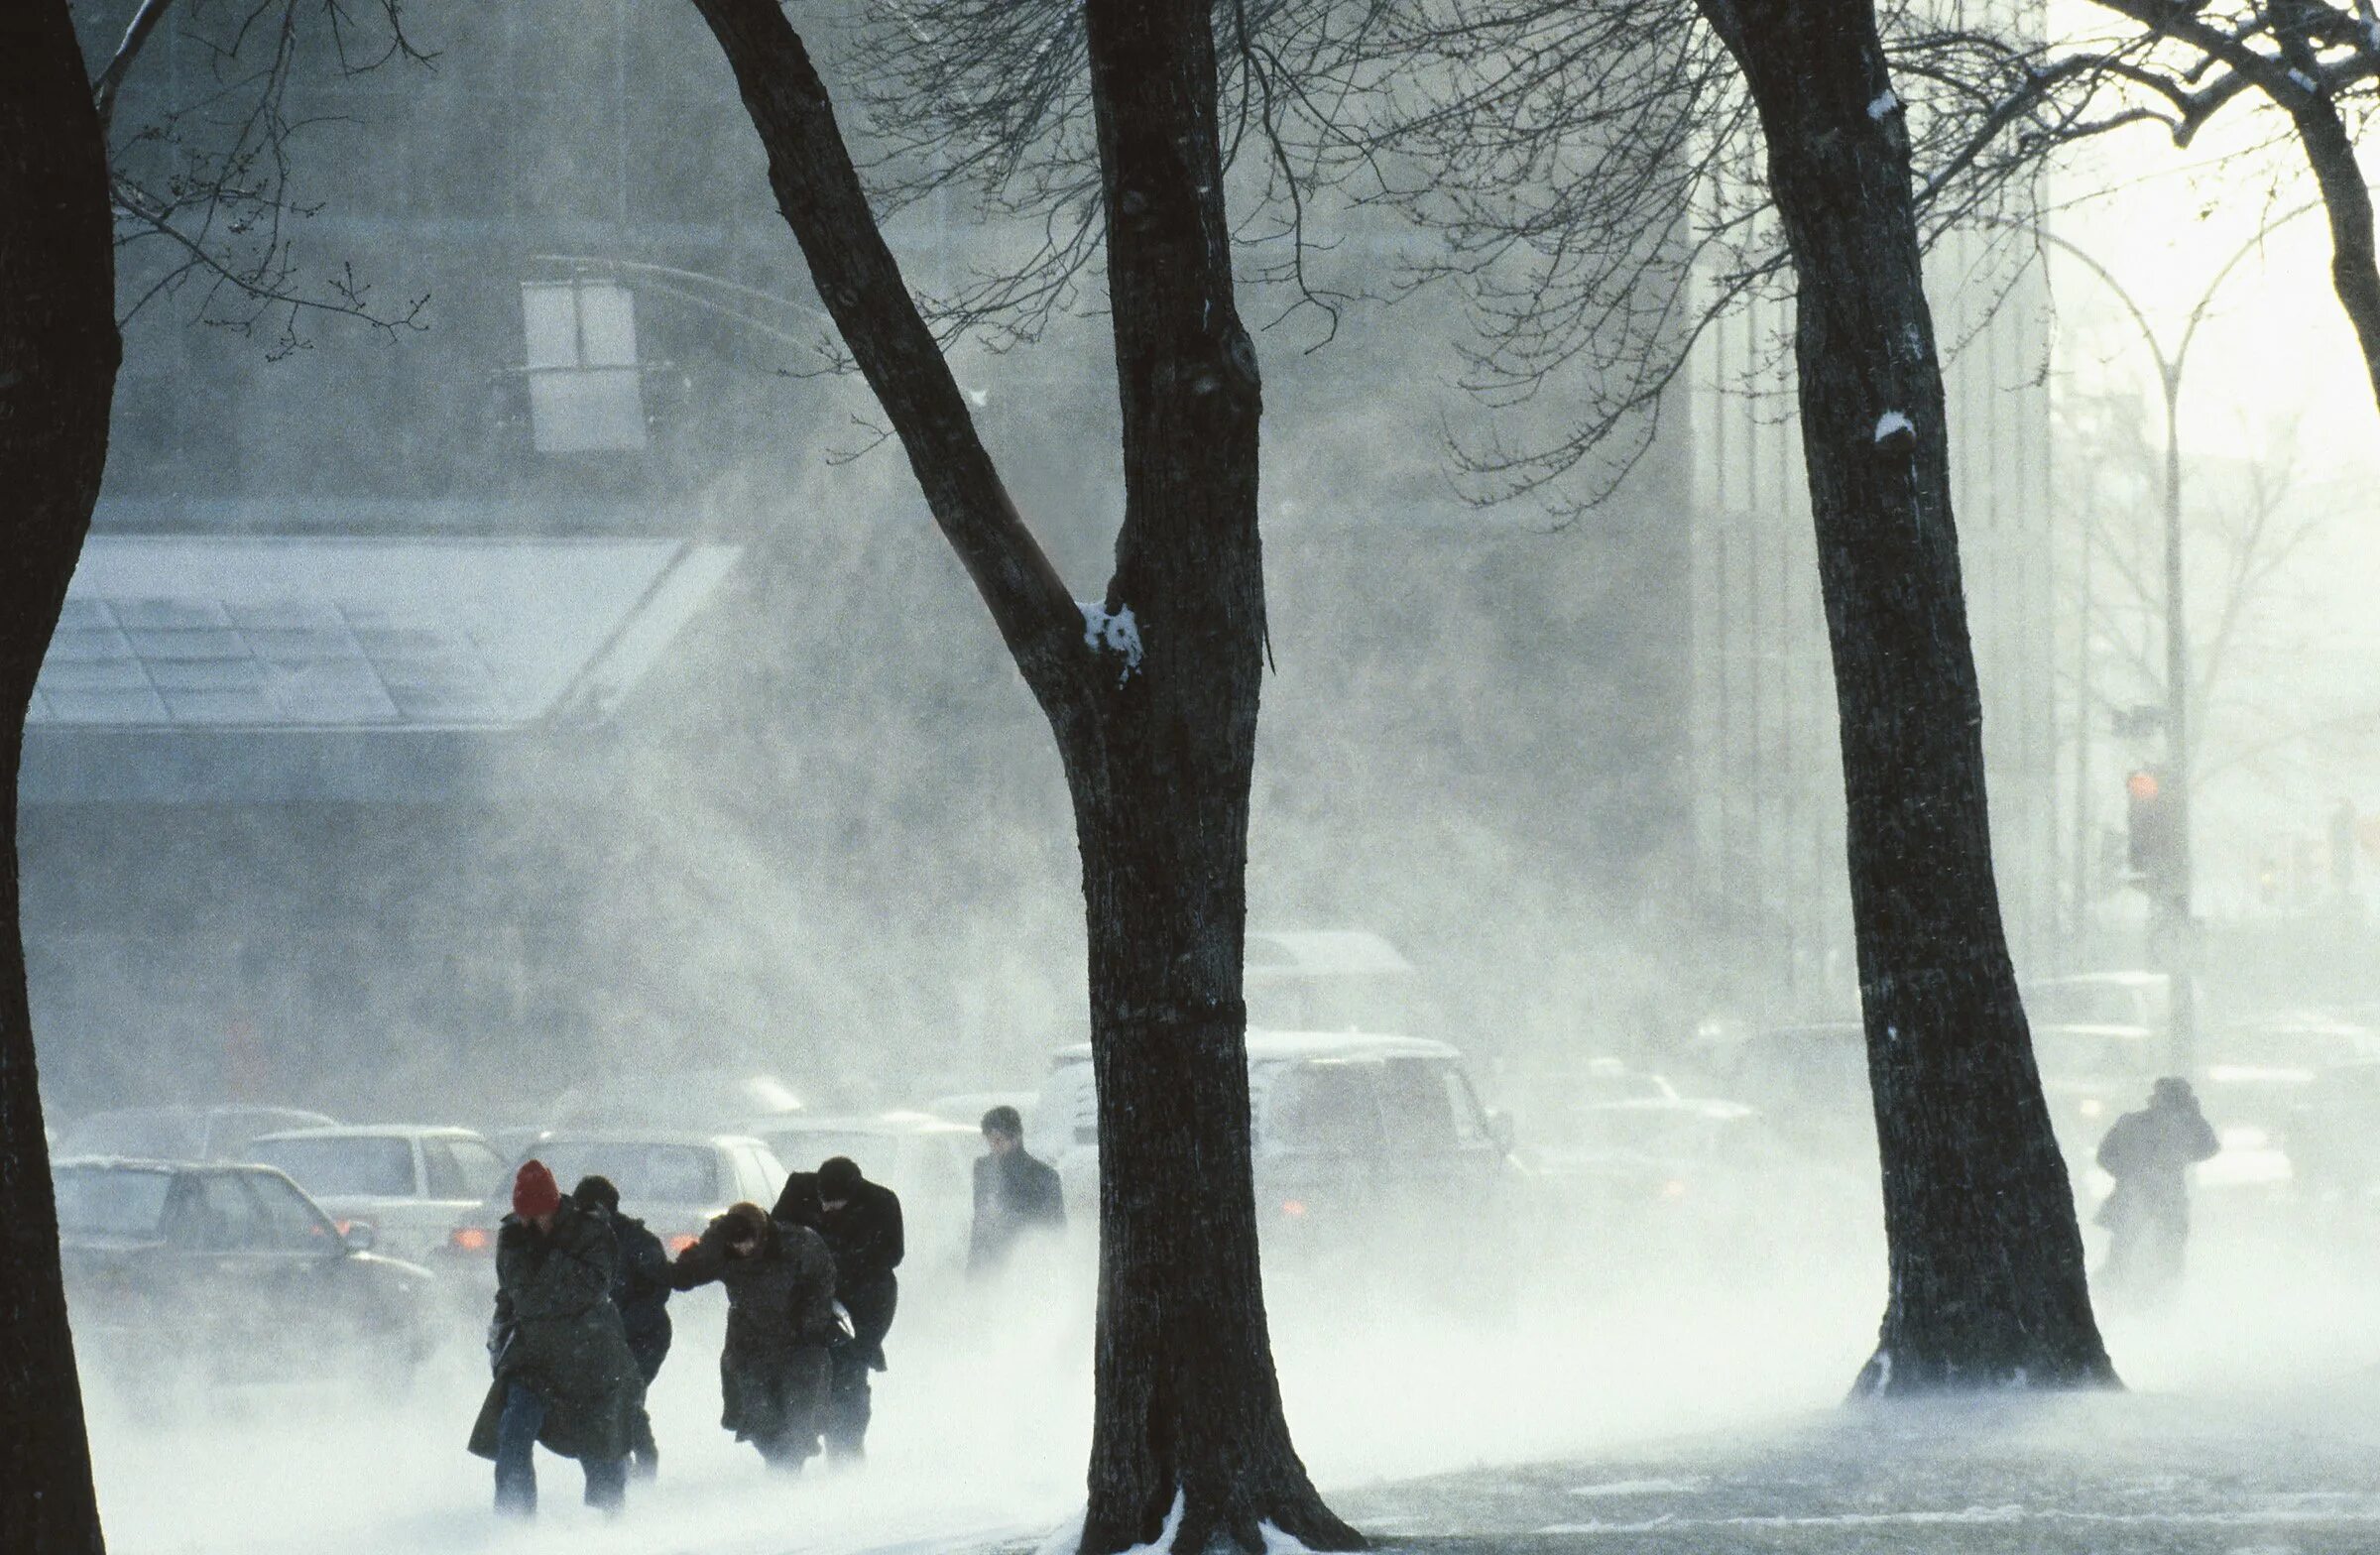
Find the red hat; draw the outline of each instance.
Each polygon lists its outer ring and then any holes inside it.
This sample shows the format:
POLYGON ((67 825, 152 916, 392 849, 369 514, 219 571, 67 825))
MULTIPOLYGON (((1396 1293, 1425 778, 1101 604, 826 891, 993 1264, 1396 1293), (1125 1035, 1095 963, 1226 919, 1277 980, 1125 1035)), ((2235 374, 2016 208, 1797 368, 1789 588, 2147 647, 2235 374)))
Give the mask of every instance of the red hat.
POLYGON ((561 1196, 555 1178, 542 1162, 533 1158, 522 1165, 517 1175, 513 1193, 513 1208, 516 1214, 528 1218, 553 1214, 560 1208, 561 1196))

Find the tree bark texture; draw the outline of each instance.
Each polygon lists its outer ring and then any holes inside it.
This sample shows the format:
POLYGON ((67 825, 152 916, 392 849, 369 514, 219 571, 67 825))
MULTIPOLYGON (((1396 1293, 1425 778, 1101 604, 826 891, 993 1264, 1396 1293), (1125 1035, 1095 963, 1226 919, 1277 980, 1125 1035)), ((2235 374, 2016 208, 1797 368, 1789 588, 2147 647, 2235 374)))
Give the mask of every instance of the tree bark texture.
POLYGON ((693 0, 723 46, 770 158, 772 182, 831 313, 903 445, 937 522, 967 567, 1051 725, 1075 809, 1089 928, 1091 1022, 1102 1140, 1101 1258, 1094 1435, 1083 1551, 1103 1555, 1156 1539, 1179 1502, 1172 1549, 1191 1555, 1222 1539, 1257 1551, 1267 1522, 1319 1549, 1359 1548, 1362 1539, 1323 1505, 1290 1442, 1269 1348, 1255 1231, 1242 990, 1246 850, 1264 623, 1256 508, 1260 388, 1254 353, 1236 311, 1217 130, 1214 47, 1203 0, 1090 0, 1086 19, 1101 151, 1127 491, 1115 572, 1102 605, 1074 603, 1012 505, 869 209, 815 68, 774 0, 693 0))
POLYGON ((113 312, 112 237, 104 141, 64 0, 25 0, 0 9, 0 1545, 41 1555, 90 1555, 103 1549, 75 1364, 60 1274, 55 1205, 37 1078, 19 912, 16 796, 25 715, 99 491, 120 343, 113 312))
POLYGON ((1703 0, 1745 73, 1766 138, 1771 187, 1798 278, 1797 355, 1802 431, 1839 707, 1850 887, 1888 1238, 1889 1295, 1877 1349, 1858 1380, 1860 1391, 1894 1393, 2001 1385, 2072 1386, 2114 1382, 2090 1304, 2074 1198, 2050 1126, 1999 914, 1985 802, 1978 681, 1970 649, 1951 500, 1944 391, 1921 272, 1906 136, 1868 0, 1703 0))
POLYGON ((2332 99, 2318 95, 2311 103, 2293 107, 2292 116, 2322 200, 2333 244, 2331 269, 2334 291, 2350 321, 2371 382, 2376 406, 2380 406, 2380 249, 2376 249, 2374 211, 2370 190, 2358 163, 2352 137, 2332 99))

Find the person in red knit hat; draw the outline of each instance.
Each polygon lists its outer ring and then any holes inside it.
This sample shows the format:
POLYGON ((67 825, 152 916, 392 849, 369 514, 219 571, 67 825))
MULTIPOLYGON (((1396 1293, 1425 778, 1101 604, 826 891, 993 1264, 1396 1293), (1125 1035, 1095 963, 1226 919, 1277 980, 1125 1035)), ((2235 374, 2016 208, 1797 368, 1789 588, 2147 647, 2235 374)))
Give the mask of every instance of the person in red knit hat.
POLYGON ((530 1516, 536 1504, 534 1447, 537 1444, 582 1463, 587 1504, 616 1512, 624 1501, 632 1423, 642 1386, 612 1295, 616 1241, 603 1219, 565 1200, 548 1167, 531 1158, 517 1172, 511 1213, 500 1226, 495 1253, 499 1286, 490 1343, 495 1376, 470 1437, 470 1452, 495 1461, 496 1506, 500 1513, 530 1516))

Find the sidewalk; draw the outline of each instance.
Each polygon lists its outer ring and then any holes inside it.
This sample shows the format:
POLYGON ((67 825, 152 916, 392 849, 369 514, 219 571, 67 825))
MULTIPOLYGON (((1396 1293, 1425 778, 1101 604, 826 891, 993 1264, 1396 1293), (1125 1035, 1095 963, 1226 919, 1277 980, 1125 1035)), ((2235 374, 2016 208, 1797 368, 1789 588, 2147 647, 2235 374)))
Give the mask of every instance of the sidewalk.
POLYGON ((1731 1552, 2205 1552, 2209 1555, 2380 1552, 2380 1379, 2364 1375, 2294 1396, 2184 1397, 2149 1394, 1848 1406, 1760 1431, 1688 1439, 1556 1464, 1447 1476, 1338 1495, 1333 1502, 1384 1547, 1525 1555, 1578 1551, 1731 1552))

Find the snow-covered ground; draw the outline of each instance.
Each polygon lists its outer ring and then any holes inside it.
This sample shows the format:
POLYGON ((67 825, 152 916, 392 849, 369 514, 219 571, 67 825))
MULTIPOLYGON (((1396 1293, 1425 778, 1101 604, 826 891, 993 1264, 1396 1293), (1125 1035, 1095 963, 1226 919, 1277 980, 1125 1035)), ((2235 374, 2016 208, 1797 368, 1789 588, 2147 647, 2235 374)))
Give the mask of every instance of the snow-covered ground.
MULTIPOLYGON (((2380 1250, 2366 1223, 2289 1228, 2246 1214, 2208 1227, 2186 1298, 2160 1315, 2106 1314, 2110 1345, 2132 1390, 2121 1395, 1844 1409, 1839 1403, 1874 1329, 1880 1271, 1869 1248, 1785 1270, 1666 1283, 1574 1267, 1540 1282, 1518 1315, 1477 1326, 1444 1313, 1367 1312, 1338 1292, 1276 1300, 1276 1347, 1292 1425, 1305 1458, 1340 1509, 1390 1544, 1460 1540, 1498 1550, 2380 1550, 2380 1250)), ((922 1284, 905 1297, 865 1473, 776 1484, 716 1428, 716 1314, 691 1303, 654 1399, 664 1472, 615 1523, 581 1509, 575 1466, 540 1458, 546 1515, 530 1531, 491 1518, 488 1468, 460 1447, 483 1383, 464 1356, 406 1400, 288 1399, 201 1418, 130 1420, 100 1397, 94 1434, 111 1549, 122 1555, 556 1551, 784 1555, 850 1551, 933 1552, 1037 1546, 1079 1506, 1088 1433, 1088 1306, 1077 1276, 1064 1292, 983 1310, 980 1295, 922 1284)))

